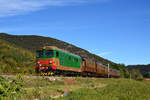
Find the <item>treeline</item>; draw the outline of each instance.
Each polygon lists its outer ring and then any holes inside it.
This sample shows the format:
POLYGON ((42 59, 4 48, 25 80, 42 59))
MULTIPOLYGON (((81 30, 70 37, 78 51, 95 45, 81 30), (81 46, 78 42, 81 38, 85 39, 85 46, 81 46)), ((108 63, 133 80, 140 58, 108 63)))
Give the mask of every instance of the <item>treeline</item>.
POLYGON ((118 70, 120 70, 120 77, 123 78, 129 78, 138 80, 142 80, 144 76, 145 77, 146 76, 142 75, 140 71, 136 69, 128 70, 127 66, 126 66, 123 64, 118 64, 112 63, 110 64, 112 68, 114 68, 118 70))
POLYGON ((144 76, 142 77, 150 78, 150 64, 146 65, 131 65, 127 66, 128 70, 137 70, 144 76))

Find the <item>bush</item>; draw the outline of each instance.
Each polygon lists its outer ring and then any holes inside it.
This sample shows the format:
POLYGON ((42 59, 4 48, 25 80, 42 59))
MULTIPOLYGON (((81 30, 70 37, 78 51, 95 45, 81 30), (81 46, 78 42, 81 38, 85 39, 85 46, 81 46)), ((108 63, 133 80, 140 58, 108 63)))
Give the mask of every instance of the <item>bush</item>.
POLYGON ((114 84, 110 84, 105 87, 91 89, 89 88, 82 88, 75 91, 72 91, 70 95, 56 99, 59 100, 149 100, 150 96, 149 94, 150 92, 150 83, 137 81, 133 80, 123 79, 118 79, 120 80, 115 80, 117 81, 112 83, 114 84))
POLYGON ((143 76, 142 75, 139 71, 140 70, 131 70, 130 73, 132 79, 141 80, 143 80, 143 76))
POLYGON ((0 72, 5 73, 23 73, 22 68, 25 68, 26 66, 26 70, 27 69, 25 73, 32 73, 30 69, 29 68, 34 66, 35 62, 34 64, 35 60, 35 55, 34 53, 19 47, 12 45, 11 45, 5 41, 4 41, 0 39, 0 60, 1 58, 0 63, 0 70, 1 68, 0 72))
POLYGON ((20 74, 18 75, 11 81, 7 80, 1 76, 0 77, 0 99, 5 99, 3 98, 14 96, 18 94, 19 93, 24 92, 23 88, 24 84, 24 81, 21 75, 20 74))
POLYGON ((149 78, 150 78, 150 72, 147 73, 146 74, 145 72, 144 77, 149 78))

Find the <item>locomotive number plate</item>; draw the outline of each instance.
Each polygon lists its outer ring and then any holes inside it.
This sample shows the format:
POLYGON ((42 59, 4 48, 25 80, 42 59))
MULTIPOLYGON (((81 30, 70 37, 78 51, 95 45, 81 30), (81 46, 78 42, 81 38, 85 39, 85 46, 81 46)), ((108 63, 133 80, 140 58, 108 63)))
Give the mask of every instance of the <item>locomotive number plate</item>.
POLYGON ((40 73, 41 76, 51 76, 55 74, 53 72, 49 72, 47 73, 40 73))

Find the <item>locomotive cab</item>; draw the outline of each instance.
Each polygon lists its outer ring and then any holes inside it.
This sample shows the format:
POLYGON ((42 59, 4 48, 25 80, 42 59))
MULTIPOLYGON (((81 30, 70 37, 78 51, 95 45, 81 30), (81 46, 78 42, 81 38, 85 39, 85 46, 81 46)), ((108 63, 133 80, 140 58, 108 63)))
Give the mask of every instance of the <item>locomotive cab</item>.
POLYGON ((58 51, 55 51, 55 47, 50 46, 50 48, 48 45, 47 47, 39 48, 36 52, 36 56, 37 60, 36 58, 36 64, 35 68, 36 72, 39 72, 37 73, 41 72, 52 71, 56 70, 56 66, 57 66, 59 62, 58 63, 57 57, 60 55, 56 52, 58 51))

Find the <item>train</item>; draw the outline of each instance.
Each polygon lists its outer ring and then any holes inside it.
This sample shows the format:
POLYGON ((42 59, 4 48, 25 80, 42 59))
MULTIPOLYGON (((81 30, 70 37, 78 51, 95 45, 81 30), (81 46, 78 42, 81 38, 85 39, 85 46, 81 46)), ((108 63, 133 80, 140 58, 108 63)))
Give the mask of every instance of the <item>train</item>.
POLYGON ((115 69, 110 68, 102 64, 95 61, 91 61, 87 59, 77 55, 69 52, 63 49, 61 49, 55 46, 43 46, 45 47, 38 48, 36 51, 36 60, 35 71, 38 73, 52 73, 56 75, 62 75, 60 74, 67 75, 74 75, 81 76, 98 77, 120 77, 120 71, 115 69))

